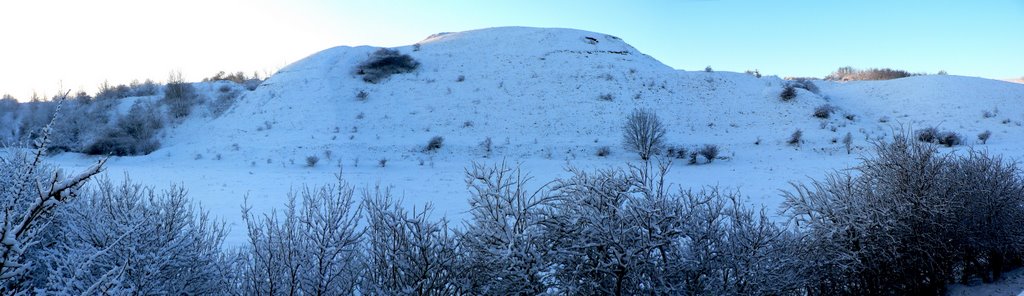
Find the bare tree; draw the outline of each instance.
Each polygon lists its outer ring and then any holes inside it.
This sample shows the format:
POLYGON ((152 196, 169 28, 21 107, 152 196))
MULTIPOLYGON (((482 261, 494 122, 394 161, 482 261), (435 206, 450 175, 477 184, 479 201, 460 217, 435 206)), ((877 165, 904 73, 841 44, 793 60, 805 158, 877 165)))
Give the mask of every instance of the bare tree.
POLYGON ((628 117, 623 129, 623 143, 627 149, 638 153, 643 160, 648 160, 650 156, 657 153, 657 149, 663 144, 666 131, 664 126, 654 111, 646 109, 635 109, 628 117))
POLYGON ((532 179, 520 171, 518 167, 509 167, 504 162, 491 168, 475 163, 471 170, 466 170, 466 182, 471 192, 470 203, 472 218, 466 224, 465 229, 460 236, 466 255, 465 266, 470 283, 470 290, 478 293, 496 295, 536 295, 544 293, 550 285, 544 278, 551 265, 548 259, 550 253, 544 238, 541 222, 543 212, 550 209, 552 199, 545 193, 546 185, 534 190, 527 189, 527 183, 532 179))

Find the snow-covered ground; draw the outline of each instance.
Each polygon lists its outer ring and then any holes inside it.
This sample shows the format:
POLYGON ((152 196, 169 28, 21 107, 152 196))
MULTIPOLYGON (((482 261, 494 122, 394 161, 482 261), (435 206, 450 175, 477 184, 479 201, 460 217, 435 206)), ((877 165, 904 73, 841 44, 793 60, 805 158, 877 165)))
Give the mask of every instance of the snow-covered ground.
MULTIPOLYGON (((508 27, 443 34, 397 49, 422 63, 414 73, 395 75, 378 84, 365 83, 352 69, 377 49, 371 46, 330 48, 288 66, 242 97, 228 113, 216 118, 200 111, 163 133, 162 148, 147 156, 111 158, 106 167, 110 178, 121 179, 126 173, 134 180, 162 188, 176 182, 189 188, 191 197, 233 227, 226 244, 235 246, 246 241, 239 208, 246 195, 257 213, 281 206, 290 190, 332 182, 339 170, 351 184, 392 186, 411 205, 434 203, 437 214, 458 220, 465 216, 467 192, 463 178, 464 169, 474 162, 518 162, 535 177, 535 186, 564 175, 565 166, 592 168, 620 167, 639 158, 621 147, 621 127, 634 107, 654 109, 668 128, 668 142, 677 146, 720 145, 724 158, 705 165, 687 165, 681 160, 673 164, 670 181, 683 187, 716 186, 739 190, 755 205, 764 205, 772 214, 782 200, 778 190, 790 188, 789 182, 821 177, 826 171, 854 165, 875 139, 882 139, 901 130, 934 126, 962 134, 966 144, 1017 160, 1024 156, 1024 84, 951 75, 914 77, 885 81, 845 82, 814 81, 820 93, 799 89, 797 98, 785 103, 778 97, 787 81, 774 76, 758 77, 741 73, 674 70, 613 36, 579 30, 508 27), (815 108, 826 103, 839 108, 828 120, 812 117, 815 108), (435 152, 422 152, 429 138, 444 136, 444 147, 435 152), (784 143, 797 128, 803 131, 803 142, 798 148, 784 143), (841 141, 848 132, 853 136, 854 152, 848 155, 841 141), (993 135, 983 146, 975 135, 988 129, 993 135), (600 158, 594 154, 602 146, 612 147, 612 155, 600 158), (487 156, 480 144, 490 137, 494 152, 487 156), (316 155, 321 161, 314 167, 306 167, 306 157, 316 155), (368 93, 364 101, 355 96, 361 91, 368 93)), ((57 165, 76 170, 95 162, 93 157, 67 153, 51 157, 57 165)), ((943 151, 966 150, 965 145, 943 151)))

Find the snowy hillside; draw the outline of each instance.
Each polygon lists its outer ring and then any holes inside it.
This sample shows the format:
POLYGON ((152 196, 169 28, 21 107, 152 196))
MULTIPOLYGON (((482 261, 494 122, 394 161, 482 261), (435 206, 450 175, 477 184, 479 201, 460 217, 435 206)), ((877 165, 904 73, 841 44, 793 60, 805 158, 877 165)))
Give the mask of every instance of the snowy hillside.
MULTIPOLYGON (((622 126, 628 113, 637 108, 651 108, 666 122, 668 143, 693 147, 710 143, 722 147, 722 157, 709 164, 687 165, 683 159, 673 163, 670 182, 686 187, 717 186, 740 190, 755 205, 764 205, 772 214, 782 200, 777 190, 789 188, 788 182, 820 177, 826 170, 848 168, 870 146, 869 139, 882 139, 903 128, 936 127, 962 134, 966 144, 1017 159, 1024 159, 1024 84, 957 76, 922 76, 886 81, 844 82, 813 81, 819 93, 797 88, 797 98, 784 102, 778 97, 788 81, 772 76, 758 78, 744 73, 673 70, 614 36, 577 30, 506 27, 436 35, 412 45, 395 48, 421 64, 413 73, 397 74, 377 84, 365 83, 353 69, 378 48, 342 46, 328 49, 288 66, 239 99, 229 111, 220 117, 196 114, 164 132, 162 148, 147 156, 111 158, 106 169, 115 180, 126 171, 133 179, 161 187, 182 182, 192 197, 233 226, 227 244, 242 244, 245 234, 238 208, 247 194, 258 212, 281 206, 290 190, 331 182, 340 165, 348 182, 363 185, 391 185, 410 204, 434 203, 439 213, 459 220, 467 210, 463 170, 474 162, 522 162, 525 170, 536 177, 535 186, 563 175, 567 165, 589 168, 620 166, 640 158, 622 148, 622 126), (813 117, 814 109, 828 103, 838 108, 828 120, 813 117), (434 135, 444 137, 442 149, 424 153, 423 148, 434 135), (785 143, 796 129, 803 130, 803 142, 798 147, 785 143), (841 138, 851 132, 855 151, 848 155, 841 138), (993 134, 987 144, 981 146, 975 135, 988 129, 993 134), (602 146, 611 147, 611 155, 601 158, 594 153, 602 146), (307 167, 306 157, 315 155, 321 160, 313 167, 307 167), (494 150, 488 154, 481 144, 489 138, 494 150)), ((83 167, 93 162, 94 157, 63 153, 52 158, 65 167, 83 167)))

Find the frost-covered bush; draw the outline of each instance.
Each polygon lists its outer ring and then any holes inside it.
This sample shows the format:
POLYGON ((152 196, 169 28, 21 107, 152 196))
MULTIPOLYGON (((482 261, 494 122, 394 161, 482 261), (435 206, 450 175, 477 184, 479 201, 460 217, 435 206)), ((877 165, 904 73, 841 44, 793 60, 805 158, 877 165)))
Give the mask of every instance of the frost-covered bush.
POLYGON ((191 113, 192 109, 198 102, 198 96, 190 83, 180 82, 168 83, 165 87, 165 93, 163 98, 160 102, 167 106, 168 114, 171 117, 176 119, 186 117, 191 113))
POLYGON ((786 142, 788 144, 794 146, 799 146, 802 142, 802 134, 803 136, 802 130, 798 129, 794 131, 786 142))
POLYGON ((954 132, 949 131, 940 132, 937 136, 937 143, 944 146, 949 147, 960 145, 962 142, 960 135, 954 132))
POLYGON ((407 54, 402 54, 398 51, 393 49, 381 48, 370 55, 368 59, 356 67, 356 74, 362 75, 365 82, 372 83, 377 83, 385 79, 394 74, 398 74, 412 72, 419 66, 420 63, 407 54))
POLYGON ((306 187, 299 193, 289 193, 287 206, 280 217, 276 211, 268 215, 253 216, 248 205, 243 207, 243 215, 249 235, 249 243, 242 251, 243 260, 238 266, 242 275, 240 295, 352 295, 365 270, 362 251, 363 230, 358 225, 363 211, 353 200, 354 188, 343 181, 339 175, 337 184, 313 188, 306 187), (301 194, 301 205, 296 205, 296 199, 301 194))
POLYGON ((475 163, 466 173, 466 181, 471 193, 469 201, 471 218, 459 235, 462 249, 465 255, 463 269, 469 280, 468 289, 480 295, 541 295, 550 288, 546 273, 552 267, 542 225, 545 211, 549 210, 553 198, 547 194, 544 187, 534 188, 526 187, 531 178, 517 168, 502 164, 490 167, 475 163))
POLYGON ((917 140, 923 142, 930 142, 928 143, 936 142, 939 132, 937 128, 933 127, 929 127, 916 131, 915 133, 917 140))
POLYGON ((928 128, 922 129, 915 132, 915 136, 918 141, 923 142, 934 143, 950 147, 962 144, 962 140, 960 135, 954 132, 948 131, 941 131, 934 127, 930 127, 928 128))
POLYGON ((424 146, 423 151, 427 152, 439 150, 443 145, 444 138, 440 136, 433 136, 428 142, 426 146, 424 146))
POLYGON ((372 191, 364 190, 363 203, 367 216, 367 224, 365 232, 366 247, 365 251, 366 261, 365 275, 360 285, 361 294, 371 295, 461 295, 466 279, 461 268, 456 234, 448 228, 447 220, 429 220, 430 205, 409 211, 402 207, 400 201, 393 198, 389 191, 378 188, 372 191))
POLYGON ((0 150, 0 204, 4 208, 0 215, 0 277, 0 294, 9 295, 36 293, 36 288, 45 288, 46 270, 46 251, 53 243, 53 236, 61 232, 54 226, 61 221, 55 219, 58 213, 76 198, 79 188, 101 171, 106 159, 101 159, 94 165, 77 174, 71 175, 43 163, 43 157, 50 139, 50 124, 43 128, 41 135, 35 142, 37 148, 32 151, 14 148, 0 150))
POLYGON ((771 222, 766 215, 746 209, 735 194, 724 194, 716 190, 671 193, 664 180, 667 166, 652 168, 649 163, 642 167, 631 167, 628 171, 612 170, 589 172, 574 170, 571 178, 557 181, 553 187, 556 198, 542 223, 551 249, 547 255, 552 261, 555 288, 562 293, 577 295, 757 295, 786 293, 799 287, 798 262, 789 258, 794 241, 791 235, 771 222))
POLYGON ((697 153, 704 157, 708 163, 711 163, 718 155, 720 151, 718 145, 707 144, 697 151, 697 153))
POLYGON ((114 155, 121 156, 149 154, 159 148, 159 142, 155 137, 163 125, 163 119, 153 104, 139 101, 131 109, 103 134, 84 148, 84 153, 94 155, 114 155))
POLYGON ((665 156, 669 158, 682 159, 687 159, 689 150, 687 147, 681 145, 675 146, 671 145, 665 148, 665 156))
POLYGON ((982 144, 986 144, 991 135, 991 132, 988 130, 986 130, 978 134, 978 140, 981 141, 982 144))
POLYGON ((797 94, 796 89, 793 85, 789 84, 788 83, 785 87, 784 85, 783 91, 779 94, 779 98, 783 101, 789 101, 797 97, 797 94))
POLYGON ((642 160, 648 160, 652 155, 657 153, 658 148, 663 144, 666 130, 656 113, 652 110, 644 109, 635 109, 627 118, 623 128, 623 143, 626 149, 637 152, 642 160))
POLYGON ((820 91, 816 84, 811 80, 807 78, 793 78, 789 83, 796 88, 801 88, 816 94, 820 94, 820 91))
POLYGON ((825 119, 829 118, 831 114, 835 112, 836 108, 833 105, 829 104, 824 104, 815 108, 814 113, 813 112, 814 117, 825 119))
POLYGON ((44 257, 48 270, 44 289, 54 294, 134 294, 145 295, 178 294, 194 295, 205 294, 223 294, 232 288, 224 283, 234 271, 229 268, 229 259, 220 247, 227 232, 224 224, 213 220, 206 212, 195 207, 187 197, 184 188, 173 186, 163 192, 126 181, 116 184, 105 178, 93 190, 89 190, 62 210, 56 221, 60 232, 55 235, 53 245, 48 247, 44 257))
POLYGON ((1024 232, 1019 223, 1024 215, 1024 182, 1021 178, 1021 170, 1011 163, 973 151, 964 156, 951 156, 938 153, 936 146, 912 140, 909 135, 898 135, 890 142, 876 143, 876 153, 851 170, 831 172, 824 180, 796 185, 794 190, 785 194, 785 214, 803 237, 799 253, 808 273, 806 291, 811 294, 900 294, 909 295, 940 294, 951 281, 976 275, 991 279, 1007 268, 1020 263, 1024 232))

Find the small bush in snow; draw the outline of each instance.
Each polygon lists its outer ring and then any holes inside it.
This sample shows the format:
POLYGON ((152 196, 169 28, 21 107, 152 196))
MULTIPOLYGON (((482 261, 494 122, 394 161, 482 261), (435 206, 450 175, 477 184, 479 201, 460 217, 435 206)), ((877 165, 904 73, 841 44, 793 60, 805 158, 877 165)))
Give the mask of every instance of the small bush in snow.
POLYGON ((393 49, 382 48, 370 55, 368 60, 358 65, 356 69, 356 73, 363 76, 364 81, 370 83, 377 83, 385 79, 394 74, 398 74, 411 72, 419 66, 419 62, 415 61, 410 55, 403 54, 393 49))
POLYGON ((480 144, 480 146, 484 153, 484 157, 490 157, 491 154, 493 150, 491 137, 486 137, 480 144))
POLYGON ((426 152, 435 151, 441 148, 443 145, 444 138, 440 136, 433 136, 428 142, 428 144, 422 150, 426 152))
MULTIPOLYGON (((382 158, 378 160, 378 163, 379 167, 386 167, 388 160, 387 158, 382 158)), ((358 163, 358 158, 356 162, 358 163)))
POLYGON ((960 135, 954 132, 949 131, 940 132, 937 136, 937 143, 944 146, 949 147, 960 145, 962 142, 960 135))
POLYGON ((308 156, 306 159, 306 163, 307 167, 315 167, 316 165, 319 161, 320 160, 318 156, 312 155, 314 156, 308 156))
POLYGON ((815 108, 814 113, 813 112, 814 117, 825 119, 829 118, 831 114, 835 112, 835 107, 829 104, 824 104, 815 108))
POLYGON ((627 118, 626 122, 623 128, 623 142, 625 147, 630 150, 638 153, 643 160, 648 160, 650 156, 656 153, 658 148, 663 144, 666 129, 654 111, 646 109, 635 109, 627 118))
POLYGON ((978 134, 978 138, 981 142, 982 144, 986 144, 991 135, 991 132, 987 130, 978 134))
POLYGON ((169 114, 171 118, 182 118, 188 116, 191 112, 193 106, 197 104, 199 98, 191 84, 184 81, 180 72, 172 72, 164 89, 164 96, 160 102, 167 105, 169 114))
POLYGON ((146 155, 159 148, 160 144, 156 137, 163 124, 161 117, 152 104, 140 101, 135 104, 128 113, 118 120, 116 124, 86 147, 83 152, 92 155, 115 155, 119 156, 138 155, 146 155))
POLYGON ((357 100, 362 101, 363 101, 367 100, 368 96, 368 94, 366 91, 362 90, 360 90, 355 96, 357 100))
POLYGON ((719 146, 711 144, 707 144, 697 151, 700 155, 704 157, 709 164, 718 156, 719 152, 719 146))
POLYGON ((606 101, 612 101, 614 100, 614 96, 612 94, 608 93, 609 94, 604 94, 599 96, 599 100, 606 101))
POLYGON ((456 82, 464 82, 465 80, 465 76, 463 75, 459 75, 456 80, 456 82))
POLYGON ((598 148, 596 152, 596 156, 603 157, 610 155, 611 151, 610 152, 610 147, 606 146, 602 146, 598 148))
POLYGON ((926 142, 932 143, 937 141, 939 133, 938 129, 934 127, 927 127, 929 128, 922 129, 915 132, 917 141, 926 142))
POLYGON ((844 137, 842 141, 846 150, 847 154, 850 154, 852 150, 852 135, 849 131, 844 137))
POLYGON ((792 133, 790 137, 787 141, 786 143, 793 146, 799 146, 802 141, 802 132, 799 128, 792 133))
POLYGON ((796 98, 797 94, 796 89, 793 85, 787 84, 779 95, 779 98, 783 101, 788 101, 793 99, 796 98))
POLYGON ((684 146, 680 145, 678 146, 668 146, 665 151, 665 156, 669 158, 682 159, 687 159, 689 150, 684 146))
POLYGON ((710 66, 705 66, 707 67, 703 70, 706 72, 713 72, 713 70, 711 66, 709 65, 710 66))
POLYGON ((809 79, 805 78, 795 78, 790 82, 795 88, 799 88, 804 89, 813 93, 818 94, 820 91, 814 82, 809 79))

